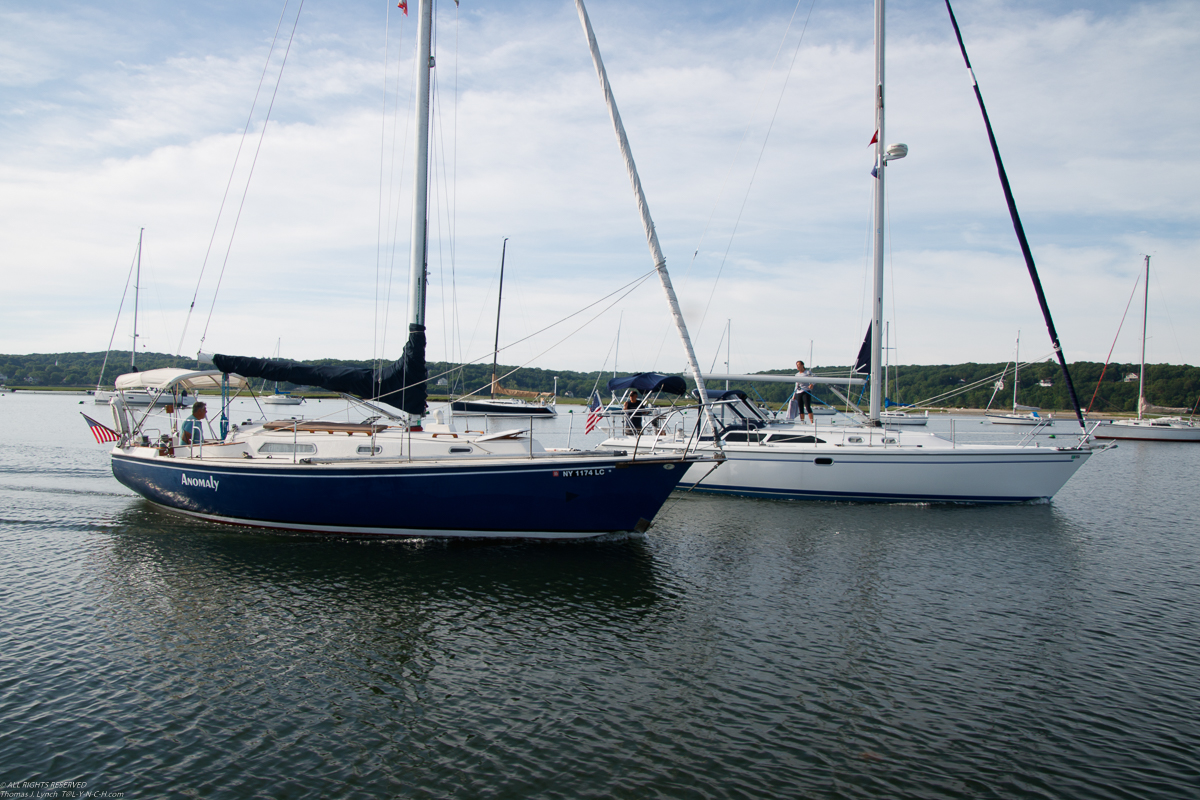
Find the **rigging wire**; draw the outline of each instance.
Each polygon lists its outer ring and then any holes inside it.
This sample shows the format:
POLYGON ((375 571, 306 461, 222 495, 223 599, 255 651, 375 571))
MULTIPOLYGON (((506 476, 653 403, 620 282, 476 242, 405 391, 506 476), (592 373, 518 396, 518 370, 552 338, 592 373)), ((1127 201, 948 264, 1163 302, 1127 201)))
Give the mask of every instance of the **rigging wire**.
MULTIPOLYGON (((657 270, 653 270, 631 284, 627 284, 630 288, 578 327, 539 353, 502 375, 496 376, 497 383, 527 367, 538 359, 552 351, 570 339, 614 307, 651 277, 657 274, 657 270)), ((586 309, 587 307, 567 317, 540 330, 528 335, 494 351, 496 353, 518 345, 551 328, 566 321, 586 309)), ((472 396, 482 391, 482 387, 467 395, 463 397, 472 396)))
MULTIPOLYGON (((888 275, 892 278, 888 283, 888 287, 891 291, 891 297, 893 309, 891 324, 897 324, 895 281, 894 253, 891 223, 890 204, 890 191, 891 181, 885 183, 885 201, 887 212, 885 217, 887 229, 888 275)), ((898 332, 893 340, 897 343, 891 348, 897 355, 897 367, 899 366, 898 359, 898 332)), ((895 373, 895 382, 897 401, 900 395, 897 369, 895 373)), ((888 388, 885 380, 882 395, 886 402, 888 388)))
POLYGON ((141 242, 135 249, 127 277, 127 280, 122 295, 121 301, 119 305, 117 318, 114 322, 113 330, 110 339, 98 380, 97 389, 102 384, 103 376, 118 326, 130 283, 131 283, 136 265, 141 242))
POLYGON ((1122 316, 1111 347, 1103 367, 1092 397, 1088 405, 1087 411, 1090 413, 1097 396, 1100 387, 1109 364, 1129 309, 1136 293, 1136 290, 1141 280, 1140 271, 1122 316))
MULTIPOLYGON (((749 137, 753 123, 747 123, 741 139, 738 144, 734 149, 726 175, 718 192, 708 219, 694 250, 693 255, 684 274, 681 284, 681 290, 685 290, 695 262, 698 256, 699 250, 710 229, 717 210, 721 203, 724 193, 732 178, 736 165, 737 159, 737 155, 740 151, 749 137)), ((798 0, 783 34, 768 72, 774 70, 787 38, 803 0, 798 0)), ((669 324, 661 339, 658 351, 653 364, 657 364, 660 358, 667 339, 671 332, 669 324)), ((785 82, 780 94, 780 101, 787 86, 787 78, 785 78, 785 82)), ((763 148, 764 150, 770 134, 770 129, 768 129, 767 138, 764 138, 763 148)), ((814 0, 809 10, 809 18, 811 18, 812 9, 815 4, 816 0, 814 0)), ((703 325, 703 317, 700 326, 697 331, 697 336, 703 325)), ((788 77, 790 77, 791 71, 791 65, 789 68, 788 77)), ((809 21, 806 18, 805 29, 809 21)), ((792 65, 794 66, 795 57, 793 57, 792 65)), ((777 102, 776 111, 776 115, 779 107, 777 102)), ((747 197, 749 192, 749 185, 747 188, 747 197)), ((796 48, 798 53, 799 41, 796 48)), ((761 160, 762 151, 758 159, 761 160)), ((800 39, 803 40, 803 32, 800 39)), ((774 115, 771 122, 774 123, 774 115)), ((753 176, 750 183, 753 184, 753 176)), ((705 315, 708 309, 706 305, 705 315)), ((727 247, 726 255, 729 253, 727 247)), ((725 262, 722 261, 722 268, 725 262)))
MULTIPOLYGON (((459 93, 458 89, 459 67, 460 18, 459 5, 456 0, 455 7, 454 85, 451 147, 452 145, 451 166, 451 220, 450 227, 453 233, 457 228, 457 124, 459 93)), ((451 361, 462 356, 461 334, 457 301, 456 272, 456 243, 452 232, 451 273, 451 293, 450 297, 451 313, 451 321, 450 325, 453 336, 450 349, 451 361)))
MULTIPOLYGON (((1167 320, 1168 326, 1172 334, 1181 363, 1185 362, 1182 355, 1183 351, 1180 344, 1178 335, 1174 327, 1167 303, 1167 299, 1162 290, 1163 281, 1156 281, 1160 294, 1160 303, 1167 320)), ((1151 268, 1157 278, 1157 268, 1152 265, 1151 268)))
POLYGON ((300 0, 296 15, 280 67, 276 82, 264 120, 261 132, 249 170, 239 206, 233 224, 228 244, 216 285, 200 343, 202 349, 213 314, 223 278, 231 253, 240 217, 243 212, 251 181, 280 85, 288 56, 293 42, 305 0, 300 0))
POLYGON ((223 194, 214 226, 202 265, 194 294, 186 315, 177 353, 182 353, 184 340, 190 317, 194 309, 207 264, 218 230, 220 222, 248 131, 253 119, 254 113, 278 38, 289 0, 285 0, 265 62, 247 120, 243 130, 228 181, 223 194))
POLYGON ((810 21, 816 0, 812 1, 799 37, 765 135, 733 227, 707 302, 697 329, 697 336, 701 332, 726 263, 749 198, 784 97, 810 21))
POLYGON ((722 329, 722 335, 716 346, 714 358, 709 370, 710 374, 715 371, 715 366, 720 356, 720 349, 725 340, 726 335, 729 330, 729 324, 722 329))
MULTIPOLYGON (((385 245, 385 232, 391 221, 392 185, 395 174, 395 149, 396 127, 395 119, 398 114, 400 95, 396 92, 392 131, 392 150, 389 164, 387 150, 387 127, 389 106, 388 85, 388 61, 390 41, 390 15, 391 5, 389 1, 385 5, 385 24, 383 54, 379 192, 377 216, 377 230, 375 294, 372 345, 372 354, 377 374, 382 360, 380 337, 381 333, 379 318, 380 312, 380 297, 385 245), (386 172, 388 179, 388 186, 385 194, 384 180, 386 172), (385 195, 387 210, 385 214, 385 195)), ((395 84, 399 87, 404 31, 405 16, 400 19, 399 43, 397 51, 395 84)))
MULTIPOLYGON (((391 112, 391 148, 386 157, 381 153, 381 172, 380 223, 382 242, 378 256, 386 266, 385 275, 380 273, 378 265, 375 298, 374 360, 377 368, 382 366, 385 356, 396 261, 399 244, 403 204, 398 198, 402 192, 407 161, 401 156, 398 176, 396 166, 398 151, 402 155, 406 151, 412 116, 407 113, 404 118, 403 136, 397 149, 397 139, 401 107, 411 108, 411 100, 415 92, 417 69, 414 50, 413 68, 406 98, 399 93, 403 46, 403 34, 406 18, 401 18, 401 43, 398 47, 394 82, 397 89, 391 112), (383 174, 386 170, 388 177, 386 194, 382 190, 383 174), (386 195, 386 215, 383 210, 386 195), (380 306, 383 318, 380 322, 380 306)), ((385 99, 382 125, 385 131, 387 123, 386 77, 385 70, 385 99)), ((381 141, 381 151, 385 147, 381 141)))
MULTIPOLYGON (((651 269, 610 293, 582 307, 562 318, 500 348, 501 352, 523 343, 572 319, 603 303, 611 298, 615 299, 578 327, 541 352, 533 356, 530 360, 497 378, 499 380, 506 378, 555 349, 602 316, 639 288, 648 280, 657 275, 657 269, 651 269)), ((454 365, 438 374, 428 376, 423 380, 393 391, 388 394, 397 394, 413 387, 430 382, 450 374, 462 366, 454 365)), ((490 351, 463 364, 473 364, 492 357, 494 350, 490 351)), ((370 399, 382 400, 383 396, 370 399)))

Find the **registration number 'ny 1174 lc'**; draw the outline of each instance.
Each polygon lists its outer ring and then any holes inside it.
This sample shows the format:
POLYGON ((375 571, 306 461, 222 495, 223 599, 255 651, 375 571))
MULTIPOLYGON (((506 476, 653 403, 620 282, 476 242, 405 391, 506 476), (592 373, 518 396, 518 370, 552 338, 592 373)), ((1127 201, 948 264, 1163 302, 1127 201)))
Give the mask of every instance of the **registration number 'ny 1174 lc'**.
POLYGON ((595 468, 579 468, 553 471, 553 477, 577 477, 602 476, 611 471, 611 467, 599 467, 595 468))

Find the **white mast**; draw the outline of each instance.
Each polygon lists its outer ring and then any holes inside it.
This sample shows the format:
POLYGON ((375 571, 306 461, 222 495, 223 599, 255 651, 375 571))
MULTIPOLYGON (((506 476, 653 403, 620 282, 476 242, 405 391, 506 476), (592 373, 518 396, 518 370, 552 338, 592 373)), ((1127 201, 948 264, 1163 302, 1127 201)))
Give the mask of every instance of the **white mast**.
POLYGON ((418 11, 418 33, 416 109, 416 148, 414 168, 414 202, 412 216, 410 271, 409 322, 424 326, 425 317, 426 258, 429 128, 429 104, 430 72, 434 66, 431 51, 432 0, 420 0, 418 11))
POLYGON ((1014 356, 1014 378, 1013 401, 1013 409, 1014 415, 1017 411, 1018 404, 1019 374, 1019 331, 1018 331, 1015 345, 1014 356))
POLYGON ((884 106, 884 70, 885 0, 875 0, 875 109, 876 137, 874 203, 874 260, 871 333, 872 339, 870 374, 870 398, 869 419, 872 424, 879 425, 882 396, 881 386, 883 285, 884 219, 885 131, 884 106))
POLYGON ((136 372, 136 354, 138 341, 137 324, 138 311, 140 288, 140 267, 141 263, 144 228, 141 228, 139 234, 139 242, 137 252, 137 266, 135 282, 135 303, 133 317, 133 338, 131 356, 131 372, 136 372))
POLYGON ((582 0, 574 0, 579 15, 615 130, 623 159, 632 184, 641 219, 651 254, 679 334, 686 352, 690 368, 697 385, 701 401, 707 409, 708 399, 704 381, 666 266, 645 196, 627 138, 603 64, 595 36, 582 0))
POLYGON ((1143 416, 1144 379, 1146 338, 1147 332, 1148 298, 1149 266, 1150 255, 1145 255, 1145 275, 1143 321, 1143 330, 1141 356, 1141 363, 1139 371, 1139 392, 1137 406, 1138 415, 1136 419, 1141 420, 1143 416))
POLYGON ((869 424, 879 425, 883 389, 881 385, 882 373, 882 316, 884 285, 884 236, 885 168, 888 161, 906 157, 908 149, 906 144, 885 145, 884 84, 885 60, 885 0, 875 0, 875 41, 876 75, 875 97, 876 135, 874 205, 874 273, 872 307, 869 424))

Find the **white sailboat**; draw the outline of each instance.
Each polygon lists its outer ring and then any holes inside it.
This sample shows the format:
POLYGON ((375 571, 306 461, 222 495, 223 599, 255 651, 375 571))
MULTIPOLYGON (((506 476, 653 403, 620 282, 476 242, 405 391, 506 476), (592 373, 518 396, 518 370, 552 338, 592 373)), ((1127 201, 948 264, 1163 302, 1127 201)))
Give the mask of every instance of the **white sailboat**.
MULTIPOLYGON (((130 389, 124 393, 123 403, 130 406, 147 406, 160 407, 172 404, 181 407, 189 407, 193 399, 184 392, 175 397, 168 395, 155 394, 147 391, 130 389)), ((144 228, 140 230, 135 264, 133 326, 130 366, 131 373, 137 372, 136 360, 138 343, 138 333, 137 329, 140 293, 140 280, 142 249, 144 232, 144 228)), ((106 353, 98 384, 93 393, 95 404, 109 405, 116 395, 117 391, 106 391, 101 388, 108 354, 106 353)))
MULTIPOLYGON (((892 404, 887 397, 887 388, 889 384, 889 368, 890 358, 885 356, 884 373, 884 384, 885 392, 884 407, 880 412, 881 421, 888 427, 901 426, 925 426, 928 422, 928 409, 920 414, 903 410, 903 407, 898 404, 892 404)), ((886 326, 885 341, 885 353, 890 354, 891 348, 889 344, 890 334, 890 323, 886 326)), ((898 367, 896 367, 897 376, 896 380, 897 396, 899 395, 898 367)))
POLYGON ((1014 364, 1012 413, 985 412, 985 417, 993 424, 1036 426, 1045 426, 1051 424, 1052 420, 1049 416, 1043 417, 1039 415, 1040 407, 1021 405, 1017 402, 1020 383, 1019 376, 1019 346, 1020 332, 1018 331, 1015 348, 1014 364))
MULTIPOLYGON (((295 396, 287 391, 280 391, 279 386, 279 382, 275 380, 272 394, 261 398, 264 404, 275 405, 285 405, 290 406, 303 404, 305 398, 295 396)), ((278 339, 274 358, 278 358, 281 354, 281 339, 278 339)))
MULTIPOLYGON (((967 444, 932 433, 891 428, 882 413, 882 326, 884 246, 884 178, 888 164, 907 155, 906 144, 884 145, 884 0, 875 0, 877 140, 874 175, 874 278, 870 369, 870 412, 863 425, 829 426, 770 420, 748 404, 735 399, 724 401, 737 421, 731 424, 713 424, 697 447, 673 434, 670 425, 651 436, 614 436, 603 443, 613 449, 660 453, 722 451, 727 461, 718 471, 692 468, 680 485, 696 491, 770 498, 904 502, 948 502, 1003 503, 1051 498, 1093 453, 1085 434, 1074 444, 1049 446, 1027 439, 1012 445, 967 444)), ((794 382, 792 376, 711 375, 702 377, 715 380, 794 382)), ((812 376, 804 381, 832 386, 862 383, 861 379, 812 376)))
POLYGON ((1186 420, 1178 416, 1170 416, 1149 418, 1144 415, 1147 405, 1144 392, 1145 362, 1145 350, 1147 325, 1149 271, 1150 255, 1145 255, 1145 275, 1142 346, 1139 374, 1138 409, 1137 418, 1102 422, 1097 427, 1094 434, 1099 439, 1114 439, 1156 441, 1200 442, 1200 428, 1191 417, 1186 420))

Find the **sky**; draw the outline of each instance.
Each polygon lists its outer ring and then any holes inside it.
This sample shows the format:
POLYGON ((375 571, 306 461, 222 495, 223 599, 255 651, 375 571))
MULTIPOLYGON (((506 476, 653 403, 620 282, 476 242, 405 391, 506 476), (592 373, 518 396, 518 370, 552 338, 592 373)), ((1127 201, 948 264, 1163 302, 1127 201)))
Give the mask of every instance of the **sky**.
MULTIPOLYGON (((0 2, 0 269, 0 353, 128 350, 132 333, 132 289, 122 300, 143 227, 138 348, 158 352, 357 359, 398 357, 407 318, 414 24, 387 1, 303 0, 260 2, 0 2)), ((868 323, 873 105, 872 5, 862 0, 593 2, 588 8, 677 292, 703 370, 743 372, 852 362, 868 323)), ((437 21, 427 325, 431 360, 489 361, 493 344, 501 247, 507 237, 500 361, 546 369, 679 371, 686 366, 653 265, 572 0, 440 0, 437 21)), ((1200 5, 1193 2, 1118 3, 1015 0, 960 0, 955 7, 1067 359, 1105 361, 1148 253, 1151 257, 1147 361, 1200 364, 1200 209, 1194 139, 1200 116, 1200 5)), ((888 166, 885 312, 892 364, 1007 362, 1019 332, 1022 362, 1050 356, 1050 341, 1006 210, 980 114, 942 2, 899 0, 888 5, 887 141, 908 143, 910 155, 888 166)), ((1137 362, 1140 345, 1140 287, 1112 355, 1118 362, 1137 362)))

